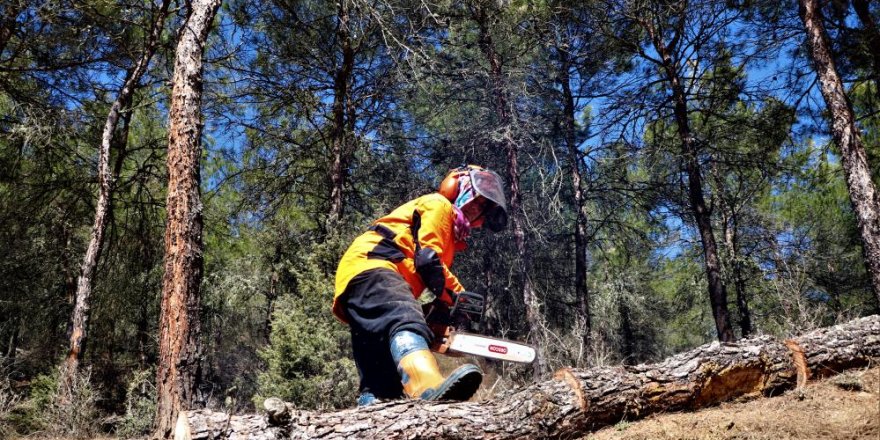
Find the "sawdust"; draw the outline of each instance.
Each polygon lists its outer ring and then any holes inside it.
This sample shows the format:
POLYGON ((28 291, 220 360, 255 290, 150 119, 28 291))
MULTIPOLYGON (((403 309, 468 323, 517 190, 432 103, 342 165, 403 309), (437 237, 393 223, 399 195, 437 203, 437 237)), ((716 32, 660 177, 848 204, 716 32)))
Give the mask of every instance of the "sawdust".
POLYGON ((842 386, 839 379, 831 379, 810 383, 800 391, 790 391, 781 396, 769 398, 760 398, 748 402, 724 404, 720 406, 691 413, 681 413, 656 415, 640 421, 622 422, 587 436, 583 440, 605 440, 616 439, 639 440, 718 440, 722 439, 753 440, 818 439, 840 440, 847 439, 880 439, 880 366, 865 370, 848 372, 844 383, 849 384, 855 379, 861 386, 842 386))

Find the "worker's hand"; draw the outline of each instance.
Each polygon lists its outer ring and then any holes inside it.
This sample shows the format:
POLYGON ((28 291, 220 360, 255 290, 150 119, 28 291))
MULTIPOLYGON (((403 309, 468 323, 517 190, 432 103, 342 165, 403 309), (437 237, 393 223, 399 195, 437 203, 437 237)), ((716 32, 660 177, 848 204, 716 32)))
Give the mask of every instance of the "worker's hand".
POLYGON ((455 301, 451 313, 451 324, 457 328, 467 328, 481 322, 485 306, 485 299, 484 295, 476 292, 462 291, 455 295, 455 301))
POLYGON ((423 305, 422 308, 426 321, 429 325, 436 324, 449 325, 451 321, 450 317, 451 313, 450 307, 444 302, 437 298, 434 299, 434 300, 423 305))

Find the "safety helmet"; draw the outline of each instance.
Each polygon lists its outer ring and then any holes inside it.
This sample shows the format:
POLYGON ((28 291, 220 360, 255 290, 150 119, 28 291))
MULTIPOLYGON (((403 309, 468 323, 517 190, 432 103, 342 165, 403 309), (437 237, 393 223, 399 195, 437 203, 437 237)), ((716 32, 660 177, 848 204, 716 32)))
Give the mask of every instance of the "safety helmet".
POLYGON ((503 181, 499 175, 482 167, 475 165, 469 165, 451 170, 439 186, 438 192, 454 203, 459 196, 460 186, 460 178, 468 175, 475 196, 482 196, 492 204, 483 210, 484 225, 495 233, 506 228, 507 221, 506 200, 503 190, 503 181))

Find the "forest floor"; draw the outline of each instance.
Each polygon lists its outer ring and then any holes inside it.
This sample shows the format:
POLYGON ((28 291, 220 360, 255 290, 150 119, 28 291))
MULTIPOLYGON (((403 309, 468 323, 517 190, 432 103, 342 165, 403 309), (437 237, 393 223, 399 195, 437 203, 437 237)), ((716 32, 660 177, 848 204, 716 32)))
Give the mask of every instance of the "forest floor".
POLYGON ((739 440, 828 439, 832 440, 855 439, 880 439, 880 366, 869 369, 852 371, 824 380, 810 383, 801 391, 790 391, 780 396, 725 404, 712 408, 690 413, 673 413, 656 415, 640 421, 622 422, 587 436, 582 440, 649 440, 706 440, 735 439, 739 440))
MULTIPOLYGON (((792 390, 779 396, 729 403, 695 412, 658 414, 638 421, 625 421, 585 436, 581 440, 816 440, 843 440, 880 439, 880 365, 868 369, 854 370, 826 379, 809 383, 802 391, 792 390)), ((32 435, 22 438, 35 439, 70 440, 57 437, 32 435)), ((102 440, 116 440, 111 436, 104 435, 95 438, 102 440)), ((455 362, 440 362, 445 367, 451 367, 455 362)))

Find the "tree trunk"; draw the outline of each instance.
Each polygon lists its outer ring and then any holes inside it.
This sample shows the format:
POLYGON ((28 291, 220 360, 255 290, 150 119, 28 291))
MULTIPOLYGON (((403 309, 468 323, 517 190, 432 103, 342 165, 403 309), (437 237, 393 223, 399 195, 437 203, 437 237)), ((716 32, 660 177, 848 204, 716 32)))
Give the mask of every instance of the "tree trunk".
POLYGON ((590 347, 591 321, 590 316, 589 295, 586 276, 587 271, 586 252, 586 228, 587 220, 584 210, 584 197, 580 170, 581 158, 576 139, 575 114, 575 108, 573 95, 570 84, 570 73, 571 64, 567 50, 560 47, 557 51, 560 57, 559 82, 562 90, 563 118, 562 128, 569 159, 574 208, 576 212, 575 224, 573 229, 575 240, 575 290, 578 307, 577 312, 578 316, 585 324, 584 333, 582 339, 585 349, 590 347))
POLYGON ((741 329, 741 337, 748 337, 752 332, 751 316, 745 290, 745 280, 742 273, 742 265, 739 251, 737 229, 738 231, 737 213, 735 207, 735 202, 731 202, 727 197, 724 180, 714 162, 711 171, 717 189, 719 194, 717 198, 721 213, 721 226, 726 250, 726 254, 722 266, 729 278, 733 282, 739 315, 739 325, 741 329))
POLYGON ((146 70, 155 51, 163 26, 170 0, 163 0, 152 22, 150 33, 140 57, 132 68, 127 72, 123 86, 112 104, 104 125, 98 159, 98 172, 99 188, 95 214, 90 240, 82 262, 74 296, 74 307, 71 315, 69 347, 60 379, 69 382, 78 370, 80 358, 86 339, 91 301, 91 296, 95 271, 103 246, 104 236, 108 222, 115 176, 111 174, 109 162, 110 158, 111 146, 117 143, 124 146, 128 139, 116 139, 121 113, 130 111, 128 108, 139 81, 146 70))
POLYGON ((137 321, 137 348, 138 370, 145 370, 150 364, 148 357, 148 346, 150 338, 147 302, 142 299, 140 307, 140 314, 137 321))
POLYGON ((5 350, 5 356, 6 360, 10 365, 14 365, 15 363, 19 341, 21 322, 20 316, 13 316, 9 324, 11 331, 11 336, 10 334, 8 345, 5 350))
POLYGON ((859 229, 863 243, 863 252, 868 273, 871 278, 874 293, 880 303, 880 201, 868 167, 866 154, 856 125, 853 111, 830 51, 830 41, 823 24, 819 2, 815 0, 799 0, 799 11, 806 30, 810 52, 820 84, 820 88, 828 109, 831 119, 832 136, 841 153, 841 159, 853 209, 856 215, 859 229))
POLYGON ((735 295, 739 314, 739 325, 741 329, 741 336, 744 338, 750 336, 752 331, 751 313, 748 304, 748 300, 746 294, 745 279, 742 272, 743 270, 741 258, 739 254, 736 214, 731 210, 725 217, 730 218, 730 224, 725 232, 725 237, 726 245, 729 249, 730 269, 735 291, 735 295))
POLYGON ((205 410, 182 413, 177 425, 175 439, 288 439, 321 438, 325 439, 366 438, 473 439, 582 438, 592 431, 624 420, 631 421, 656 413, 699 409, 735 399, 777 395, 782 390, 803 386, 810 377, 819 377, 867 365, 880 360, 880 316, 875 315, 833 327, 818 330, 788 341, 782 341, 766 336, 742 340, 737 343, 712 343, 654 364, 646 365, 559 370, 553 379, 503 393, 493 400, 485 402, 443 403, 405 400, 329 413, 297 411, 290 404, 274 407, 268 418, 262 415, 237 416, 205 410))
POLYGON ((340 45, 342 60, 335 73, 334 78, 333 129, 331 138, 332 146, 332 156, 330 174, 330 207, 327 224, 328 230, 340 220, 344 209, 344 202, 343 195, 348 157, 351 153, 349 144, 350 134, 347 129, 346 116, 349 97, 351 78, 354 66, 354 57, 349 26, 350 20, 348 0, 338 0, 337 25, 337 38, 340 45))
POLYGON ((869 9, 870 0, 853 0, 852 3, 857 16, 862 23, 866 35, 871 56, 873 70, 871 76, 874 82, 875 95, 878 97, 878 105, 880 105, 880 30, 878 30, 877 25, 869 9))
POLYGON ((535 343, 537 356, 534 365, 533 374, 536 380, 546 369, 546 362, 543 355, 541 332, 541 313, 530 275, 531 262, 525 237, 523 214, 521 208, 521 196, 519 185, 518 147, 510 132, 512 118, 509 109, 501 58, 497 51, 491 34, 487 4, 481 4, 474 7, 474 19, 479 28, 478 44, 488 62, 494 109, 500 128, 506 132, 503 136, 504 140, 498 146, 506 152, 510 199, 508 205, 517 251, 517 256, 521 263, 522 283, 522 294, 526 312, 526 320, 531 341, 535 343))
MULTIPOLYGON (((485 239, 482 257, 483 290, 487 296, 486 308, 484 314, 485 319, 480 323, 482 331, 486 334, 497 334, 498 324, 502 320, 495 306, 496 303, 491 295, 495 279, 494 268, 495 266, 494 261, 496 257, 496 236, 485 239)), ((500 298, 501 302, 506 301, 502 294, 500 298)))
POLYGON ((657 33, 651 24, 647 22, 646 27, 652 39, 653 44, 662 60, 662 67, 671 88, 674 105, 674 116, 680 141, 684 170, 688 178, 688 198, 689 206, 701 238, 711 306, 719 340, 726 342, 736 340, 731 327, 727 303, 727 293, 722 277, 719 257, 711 220, 711 213, 703 195, 703 186, 696 142, 690 128, 687 105, 687 99, 678 69, 674 63, 671 54, 675 49, 667 46, 661 35, 657 33))
POLYGON ((282 247, 280 242, 275 245, 274 253, 272 258, 271 271, 269 283, 269 288, 265 295, 266 299, 266 312, 264 316, 263 330, 264 334, 264 341, 267 345, 270 344, 273 324, 273 316, 275 307, 275 303, 278 297, 278 287, 280 283, 282 270, 280 266, 282 254, 282 247))
POLYGON ((635 337, 631 317, 631 313, 627 303, 628 299, 626 294, 621 295, 617 295, 617 307, 620 318, 620 326, 618 330, 621 338, 621 344, 620 351, 623 358, 623 364, 628 365, 633 364, 634 356, 636 353, 634 346, 635 337))
POLYGON ((157 372, 157 390, 156 437, 168 438, 172 435, 173 425, 180 411, 190 409, 194 400, 201 364, 200 339, 200 284, 202 276, 202 204, 200 198, 200 167, 202 124, 201 116, 203 53, 212 22, 222 0, 193 0, 180 32, 176 51, 169 119, 169 142, 167 162, 169 177, 166 205, 167 217, 165 240, 164 272, 160 314, 159 361, 157 372))

